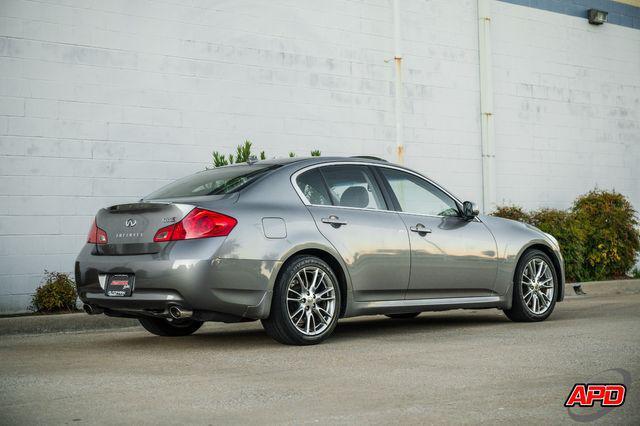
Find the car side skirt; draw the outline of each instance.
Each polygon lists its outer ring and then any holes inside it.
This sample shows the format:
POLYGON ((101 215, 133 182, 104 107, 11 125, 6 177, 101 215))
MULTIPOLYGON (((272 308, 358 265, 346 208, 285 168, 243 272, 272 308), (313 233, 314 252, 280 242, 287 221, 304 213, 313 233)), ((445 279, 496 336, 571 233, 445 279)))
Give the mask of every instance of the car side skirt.
POLYGON ((491 296, 463 297, 402 300, 361 302, 352 302, 350 308, 345 316, 354 316, 380 314, 403 313, 430 311, 436 311, 456 309, 471 309, 494 308, 503 309, 508 305, 505 296, 493 295, 491 296))

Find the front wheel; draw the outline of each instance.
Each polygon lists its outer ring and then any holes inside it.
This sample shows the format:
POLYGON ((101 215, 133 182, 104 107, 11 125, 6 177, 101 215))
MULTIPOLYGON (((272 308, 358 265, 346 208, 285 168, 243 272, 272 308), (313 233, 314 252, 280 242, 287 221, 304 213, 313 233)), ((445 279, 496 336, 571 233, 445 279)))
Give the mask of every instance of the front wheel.
POLYGON ((268 334, 280 343, 292 345, 308 345, 320 343, 332 333, 336 326, 339 317, 341 296, 337 277, 329 265, 321 259, 314 256, 298 256, 289 261, 275 284, 270 316, 262 321, 263 326, 268 334))
POLYGON ((559 283, 556 270, 549 256, 540 250, 532 250, 525 253, 520 260, 517 266, 514 281, 513 300, 511 309, 503 311, 509 319, 519 322, 533 322, 545 320, 552 312, 555 306, 559 283))
POLYGON ((170 336, 174 337, 191 335, 202 326, 203 322, 189 319, 172 320, 161 318, 139 318, 140 324, 148 331, 153 334, 160 336, 170 336))

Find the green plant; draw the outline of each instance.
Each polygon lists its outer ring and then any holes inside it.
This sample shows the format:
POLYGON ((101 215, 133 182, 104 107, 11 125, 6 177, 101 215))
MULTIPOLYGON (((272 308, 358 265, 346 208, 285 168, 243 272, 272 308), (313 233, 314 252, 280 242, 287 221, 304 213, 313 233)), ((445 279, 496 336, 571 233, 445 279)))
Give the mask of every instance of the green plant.
POLYGON ((623 275, 634 266, 637 253, 640 248, 640 235, 636 213, 629 201, 620 193, 595 189, 577 199, 574 203, 572 210, 577 220, 585 231, 585 266, 590 267, 594 279, 601 279, 623 275))
POLYGON ((517 206, 498 206, 495 211, 490 214, 493 216, 519 221, 521 222, 530 223, 531 219, 530 215, 524 211, 521 207, 517 206))
POLYGON ((622 276, 634 266, 640 246, 640 234, 636 212, 626 197, 614 191, 595 190, 578 197, 569 211, 550 209, 542 209, 529 213, 517 206, 508 206, 498 207, 492 215, 529 223, 552 235, 558 240, 565 262, 567 281, 581 281, 598 280, 622 276))
POLYGON ((243 163, 248 161, 252 155, 251 148, 252 144, 249 140, 245 140, 244 144, 238 146, 237 145, 235 162, 238 163, 243 163))
POLYGON ((544 208, 531 213, 530 216, 530 223, 545 232, 554 236, 558 241, 563 256, 565 260, 565 272, 567 281, 577 282, 587 280, 590 278, 589 268, 585 268, 585 244, 586 236, 585 231, 572 212, 561 210, 544 208))
POLYGON ((47 313, 60 312, 64 311, 69 312, 76 310, 76 302, 77 296, 74 282, 67 273, 51 272, 45 270, 45 276, 43 280, 43 284, 37 288, 35 293, 32 298, 32 309, 40 313, 47 313))
MULTIPOLYGON (((243 145, 237 145, 235 155, 231 154, 227 155, 222 154, 217 151, 212 151, 212 162, 214 167, 218 167, 225 166, 236 163, 243 163, 249 161, 252 156, 252 142, 246 139, 243 145)), ((321 156, 321 150, 311 150, 311 156, 321 156)), ((261 151, 259 156, 260 160, 265 160, 267 157, 265 151, 261 151)), ((295 157, 295 152, 289 152, 288 157, 295 157)))
MULTIPOLYGON (((230 154, 227 156, 216 151, 212 152, 213 164, 214 167, 219 167, 228 165, 236 163, 243 163, 248 161, 252 155, 251 147, 253 143, 248 140, 246 140, 243 145, 238 145, 236 148, 236 155, 230 154)), ((264 156, 264 150, 261 153, 261 159, 266 159, 262 156, 264 156)))
POLYGON ((640 279, 640 268, 636 267, 635 266, 631 272, 631 276, 636 279, 640 279))
POLYGON ((214 151, 212 155, 213 157, 213 163, 214 167, 219 167, 229 165, 229 163, 225 156, 220 154, 216 151, 214 151))

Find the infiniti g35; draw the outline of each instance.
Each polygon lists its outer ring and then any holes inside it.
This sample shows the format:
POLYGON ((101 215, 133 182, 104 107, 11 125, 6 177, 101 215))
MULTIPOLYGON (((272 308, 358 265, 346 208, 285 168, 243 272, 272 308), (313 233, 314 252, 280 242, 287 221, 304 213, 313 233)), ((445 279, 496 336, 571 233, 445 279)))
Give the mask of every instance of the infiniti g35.
POLYGON ((284 344, 315 344, 330 336, 340 318, 376 314, 408 319, 426 311, 466 308, 499 308, 513 321, 531 322, 545 320, 563 298, 564 266, 558 243, 553 237, 527 224, 479 214, 471 202, 462 202, 433 181, 409 169, 371 158, 315 158, 252 162, 206 170, 167 185, 137 202, 106 207, 97 213, 87 241, 74 266, 78 291, 88 313, 138 318, 143 327, 156 336, 184 336, 194 332, 206 321, 234 322, 260 320, 269 335, 284 344))

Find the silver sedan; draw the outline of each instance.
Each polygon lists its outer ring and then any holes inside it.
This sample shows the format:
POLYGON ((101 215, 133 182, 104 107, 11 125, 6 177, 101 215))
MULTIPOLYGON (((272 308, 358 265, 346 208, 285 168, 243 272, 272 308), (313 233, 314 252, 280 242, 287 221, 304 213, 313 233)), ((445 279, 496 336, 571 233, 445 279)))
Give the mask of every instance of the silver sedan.
POLYGON ((160 336, 183 336, 193 333, 206 321, 232 322, 261 320, 268 334, 282 343, 302 345, 319 343, 331 334, 340 318, 383 313, 392 319, 411 318, 424 311, 470 308, 499 308, 513 321, 544 321, 563 298, 564 264, 556 239, 527 224, 479 214, 472 202, 463 202, 430 179, 414 171, 376 159, 317 157, 311 158, 260 161, 203 171, 171 183, 135 203, 115 205, 98 211, 87 241, 75 264, 77 290, 87 313, 137 318, 145 329, 160 336))

